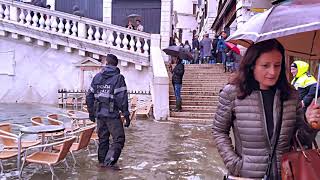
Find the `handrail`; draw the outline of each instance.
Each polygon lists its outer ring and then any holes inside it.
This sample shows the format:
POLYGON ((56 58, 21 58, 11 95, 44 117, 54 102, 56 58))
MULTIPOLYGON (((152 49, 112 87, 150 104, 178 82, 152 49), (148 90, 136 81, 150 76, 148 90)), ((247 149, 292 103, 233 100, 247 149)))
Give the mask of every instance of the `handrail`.
POLYGON ((100 21, 95 20, 88 18, 82 17, 67 13, 59 11, 49 10, 49 9, 36 6, 25 3, 12 0, 11 1, 5 0, 0 0, 0 3, 11 5, 13 5, 16 7, 23 8, 31 10, 49 15, 63 18, 76 21, 82 23, 91 25, 96 26, 107 29, 111 29, 123 32, 128 33, 131 35, 138 36, 144 38, 151 38, 151 34, 149 33, 139 31, 125 28, 120 26, 109 24, 104 23, 100 21))
MULTIPOLYGON (((45 32, 55 36, 61 36, 69 39, 62 40, 66 42, 61 42, 60 38, 52 38, 57 41, 52 47, 57 47, 57 45, 62 45, 81 50, 91 52, 98 54, 105 55, 107 48, 112 48, 113 51, 122 54, 123 58, 132 63, 132 59, 122 53, 129 53, 135 56, 139 60, 134 60, 134 64, 136 62, 141 65, 149 66, 149 61, 151 41, 151 34, 114 25, 104 23, 99 21, 62 12, 55 11, 44 8, 31 5, 24 3, 13 1, 0 0, 0 22, 11 23, 26 28, 30 28, 35 33, 39 32, 40 33, 45 32), (82 42, 86 42, 86 47, 82 47, 82 42)), ((12 28, 8 31, 14 33, 28 36, 29 33, 20 28, 13 28, 7 25, 5 28, 12 28)), ((38 37, 43 41, 48 41, 48 37, 38 37)))

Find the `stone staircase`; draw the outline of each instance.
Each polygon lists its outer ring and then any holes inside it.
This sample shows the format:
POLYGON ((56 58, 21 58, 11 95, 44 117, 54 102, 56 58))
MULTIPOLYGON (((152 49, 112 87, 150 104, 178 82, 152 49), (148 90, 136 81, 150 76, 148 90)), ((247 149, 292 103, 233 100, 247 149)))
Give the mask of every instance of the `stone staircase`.
MULTIPOLYGON (((182 112, 175 112, 171 111, 168 119, 169 121, 186 122, 211 123, 217 107, 218 98, 219 92, 227 82, 230 75, 230 73, 225 73, 221 64, 190 64, 185 66, 185 71, 182 88, 181 94, 182 98, 182 112)), ((171 83, 170 83, 169 92, 169 104, 171 109, 175 108, 175 99, 173 87, 171 83)), ((170 82, 171 82, 171 72, 170 75, 170 82)))

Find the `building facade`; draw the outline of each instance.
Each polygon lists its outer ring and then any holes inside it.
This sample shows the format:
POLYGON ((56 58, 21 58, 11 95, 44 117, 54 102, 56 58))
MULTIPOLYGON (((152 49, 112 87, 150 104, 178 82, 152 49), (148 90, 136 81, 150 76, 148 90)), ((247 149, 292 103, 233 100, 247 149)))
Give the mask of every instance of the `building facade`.
POLYGON ((173 26, 172 24, 173 32, 173 37, 175 38, 175 42, 178 46, 181 43, 185 43, 186 40, 188 40, 190 44, 197 27, 196 16, 198 1, 196 0, 183 0, 185 1, 178 0, 174 0, 173 3, 173 21, 172 19, 173 26))

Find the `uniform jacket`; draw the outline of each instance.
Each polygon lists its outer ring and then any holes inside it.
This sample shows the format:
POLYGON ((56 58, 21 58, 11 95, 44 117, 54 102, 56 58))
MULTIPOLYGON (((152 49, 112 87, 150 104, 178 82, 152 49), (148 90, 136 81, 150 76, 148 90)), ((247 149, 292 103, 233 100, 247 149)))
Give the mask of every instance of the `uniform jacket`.
POLYGON ((303 100, 305 107, 308 107, 311 103, 313 99, 315 96, 316 90, 316 86, 317 82, 315 78, 311 75, 308 72, 309 68, 309 64, 305 62, 301 61, 297 61, 293 62, 297 65, 297 69, 298 69, 296 76, 294 78, 291 83, 295 88, 295 89, 299 91, 299 99, 302 100, 303 100))
MULTIPOLYGON (((218 108, 214 119, 213 128, 213 136, 218 150, 228 170, 232 175, 244 177, 261 179, 265 174, 267 168, 268 158, 271 153, 271 144, 274 140, 275 135, 269 141, 261 91, 254 91, 248 96, 242 100, 236 98, 236 87, 233 85, 226 85, 220 94, 218 108), (231 128, 233 129, 235 145, 233 147, 229 134, 231 128)), ((283 106, 282 124, 276 152, 276 159, 273 163, 272 169, 272 173, 276 176, 280 177, 280 170, 279 166, 280 158, 283 153, 288 152, 291 146, 291 141, 297 129, 301 129, 300 134, 300 140, 306 144, 316 137, 317 131, 311 129, 304 119, 304 113, 298 99, 297 92, 292 92, 288 100, 284 101, 283 106)), ((274 99, 273 114, 275 127, 280 115, 280 91, 277 89, 274 99)))
POLYGON ((125 81, 124 76, 120 74, 120 70, 116 67, 107 65, 100 73, 96 74, 92 81, 91 86, 88 91, 86 98, 86 101, 88 108, 89 115, 99 118, 119 118, 120 116, 119 111, 121 111, 125 116, 129 116, 128 105, 128 98, 126 85, 125 81))

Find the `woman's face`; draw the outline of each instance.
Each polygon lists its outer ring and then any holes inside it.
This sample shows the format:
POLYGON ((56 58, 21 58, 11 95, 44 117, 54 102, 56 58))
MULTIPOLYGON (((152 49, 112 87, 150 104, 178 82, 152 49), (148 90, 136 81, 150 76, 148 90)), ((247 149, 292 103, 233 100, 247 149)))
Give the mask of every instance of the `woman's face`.
POLYGON ((272 51, 261 54, 261 56, 257 59, 253 72, 255 80, 258 81, 259 85, 260 85, 260 89, 265 90, 266 90, 275 85, 280 75, 281 70, 282 56, 280 52, 276 50, 272 50, 272 51))

